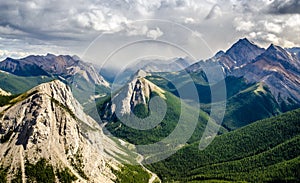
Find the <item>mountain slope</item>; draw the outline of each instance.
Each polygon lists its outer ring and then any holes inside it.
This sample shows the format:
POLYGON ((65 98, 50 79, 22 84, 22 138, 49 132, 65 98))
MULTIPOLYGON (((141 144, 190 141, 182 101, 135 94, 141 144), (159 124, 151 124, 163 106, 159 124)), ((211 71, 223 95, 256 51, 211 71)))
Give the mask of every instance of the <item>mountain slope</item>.
POLYGON ((0 70, 3 70, 0 74, 0 84, 7 90, 15 94, 18 94, 24 92, 41 83, 49 81, 53 79, 58 79, 69 85, 72 89, 74 95, 79 102, 83 105, 90 105, 93 101, 95 97, 100 97, 108 92, 110 87, 108 82, 100 75, 98 73, 92 64, 86 63, 76 56, 62 55, 56 56, 48 53, 46 56, 32 56, 34 55, 19 59, 14 59, 8 58, 1 62, 0 63, 0 70))
POLYGON ((19 76, 5 72, 1 72, 0 70, 0 85, 4 90, 9 92, 13 94, 18 94, 23 93, 36 86, 42 83, 48 82, 54 79, 55 78, 44 76, 31 76, 29 77, 19 76))
MULTIPOLYGON (((272 44, 265 50, 257 46, 253 43, 246 39, 241 39, 225 52, 219 52, 212 58, 205 61, 200 61, 192 65, 186 69, 192 79, 189 84, 185 85, 187 77, 173 73, 174 77, 181 77, 180 82, 185 84, 179 87, 185 87, 194 83, 197 88, 202 105, 202 109, 208 112, 210 110, 210 106, 215 104, 210 104, 210 94, 213 89, 215 91, 223 88, 218 88, 218 82, 213 73, 219 72, 214 68, 222 67, 225 79, 227 94, 227 111, 225 115, 224 124, 227 129, 235 129, 248 124, 257 120, 279 114, 279 113, 289 111, 300 107, 300 80, 299 76, 300 70, 300 61, 296 52, 299 49, 288 49, 288 51, 278 46, 272 44), (255 92, 255 86, 263 89, 264 92, 255 92), (207 80, 207 73, 210 77, 210 84, 207 80), (251 114, 247 116, 243 115, 244 112, 251 114), (194 75, 203 72, 202 76, 194 75), (199 78, 203 82, 198 82, 199 78)), ((166 89, 170 88, 170 91, 176 94, 176 90, 164 84, 163 88, 166 89)))
POLYGON ((299 168, 300 164, 300 143, 299 139, 300 135, 300 109, 298 109, 275 117, 259 121, 229 133, 224 134, 216 137, 212 143, 208 147, 201 152, 198 148, 198 143, 188 145, 169 158, 161 162, 147 166, 159 175, 162 180, 169 181, 181 181, 220 180, 235 181, 274 182, 278 181, 297 182, 300 180, 299 168))
POLYGON ((242 76, 250 82, 264 82, 269 88, 275 98, 279 103, 284 102, 291 105, 295 104, 300 102, 300 90, 299 92, 300 79, 299 75, 300 71, 300 62, 296 59, 297 58, 278 46, 271 45, 263 54, 256 58, 254 62, 246 66, 239 70, 235 71, 234 75, 238 76, 242 76))
MULTIPOLYGON (((144 145, 158 142, 162 140, 168 139, 161 144, 171 144, 175 142, 179 146, 187 142, 190 143, 200 139, 206 126, 209 117, 206 113, 196 108, 190 106, 171 93, 164 90, 154 84, 144 77, 139 77, 134 79, 119 90, 113 94, 112 98, 107 98, 106 101, 98 101, 98 110, 103 121, 107 122, 106 127, 113 135, 128 141, 133 144, 144 145), (170 140, 168 136, 175 131, 180 134, 170 140), (178 124, 181 127, 176 128, 178 124)), ((219 127, 216 123, 212 122, 210 132, 212 133, 214 129, 219 127)), ((221 127, 219 132, 223 134, 226 130, 221 127)))
MULTIPOLYGON (((229 130, 233 130, 251 123, 255 121, 277 115, 283 111, 281 106, 277 102, 267 87, 262 83, 253 84, 251 83, 247 83, 242 77, 238 78, 233 76, 229 76, 224 79, 225 84, 227 97, 226 98, 226 109, 224 118, 222 124, 222 126, 229 130), (246 113, 250 115, 243 115, 246 113)), ((175 95, 179 97, 178 90, 184 90, 189 91, 189 87, 195 85, 198 93, 200 104, 201 102, 200 108, 209 114, 212 105, 219 105, 217 100, 215 104, 211 104, 211 91, 221 91, 225 90, 221 82, 211 85, 210 85, 200 78, 206 78, 201 75, 194 72, 189 75, 193 80, 189 79, 185 80, 183 75, 172 77, 175 80, 169 79, 171 74, 161 74, 157 76, 153 75, 146 77, 151 81, 165 90, 172 92, 175 95), (180 86, 176 89, 173 84, 172 86, 173 80, 176 85, 180 86), (164 77, 169 77, 165 80, 164 77)), ((180 98, 189 101, 191 104, 193 99, 187 91, 187 95, 180 95, 180 98)))
POLYGON ((281 113, 282 109, 277 102, 267 87, 262 83, 258 83, 247 88, 237 93, 233 96, 228 98, 226 102, 227 104, 226 110, 222 125, 227 129, 234 130, 247 125, 255 121, 275 116, 281 113))
POLYGON ((110 167, 116 168, 121 164, 116 161, 112 155, 124 154, 118 147, 116 143, 103 134, 101 127, 91 118, 84 113, 81 106, 73 96, 69 87, 57 80, 48 83, 42 84, 19 96, 11 100, 8 105, 1 109, 1 115, 0 132, 1 136, 0 151, 0 165, 5 168, 7 175, 7 180, 20 179, 42 182, 46 179, 41 180, 43 173, 48 174, 47 181, 56 180, 61 181, 63 174, 79 181, 110 182, 116 178, 110 167), (38 166, 44 167, 35 171, 38 166))

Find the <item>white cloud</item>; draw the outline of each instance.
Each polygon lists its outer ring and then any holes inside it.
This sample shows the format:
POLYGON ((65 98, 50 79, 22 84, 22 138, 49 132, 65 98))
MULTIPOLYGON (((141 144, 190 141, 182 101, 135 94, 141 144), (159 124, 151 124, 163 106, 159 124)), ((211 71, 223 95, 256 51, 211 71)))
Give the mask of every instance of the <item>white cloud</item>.
POLYGON ((27 52, 17 51, 1 50, 0 51, 0 61, 1 61, 8 57, 15 58, 22 58, 34 53, 30 52, 27 52))
POLYGON ((133 36, 146 35, 148 31, 148 27, 145 25, 144 25, 128 24, 127 27, 126 31, 128 36, 133 36))
POLYGON ((0 26, 0 35, 6 34, 7 35, 24 35, 24 32, 21 31, 13 28, 8 25, 4 26, 0 26))
POLYGON ((234 19, 234 23, 236 27, 236 30, 239 31, 248 31, 252 30, 252 29, 255 25, 252 21, 246 20, 242 20, 244 19, 239 17, 234 19))
POLYGON ((160 37, 164 34, 163 33, 158 27, 155 29, 149 30, 147 33, 147 37, 151 38, 155 40, 159 37, 160 37))
POLYGON ((285 25, 289 27, 290 28, 297 29, 295 30, 300 31, 300 14, 295 14, 297 15, 293 15, 288 18, 285 22, 285 25))
POLYGON ((277 45, 278 45, 280 41, 280 37, 279 39, 275 34, 267 33, 269 34, 263 35, 263 39, 264 38, 268 41, 277 45))
POLYGON ((277 33, 277 34, 281 33, 284 27, 281 25, 271 22, 266 21, 264 24, 266 31, 273 33, 277 33))
POLYGON ((187 24, 191 24, 195 23, 195 19, 194 19, 190 17, 186 17, 185 19, 184 17, 184 23, 187 24))
POLYGON ((152 13, 153 13, 161 6, 162 2, 161 0, 150 0, 152 1, 146 0, 137 0, 136 3, 136 8, 138 12, 142 15, 147 17, 148 16, 152 15, 152 13))
POLYGON ((128 20, 125 16, 120 13, 115 13, 110 9, 106 7, 97 7, 94 5, 89 7, 88 11, 84 11, 80 13, 74 13, 74 10, 70 12, 74 14, 73 20, 77 23, 79 27, 86 29, 92 29, 96 31, 109 32, 117 32, 123 29, 122 25, 128 22, 128 20))

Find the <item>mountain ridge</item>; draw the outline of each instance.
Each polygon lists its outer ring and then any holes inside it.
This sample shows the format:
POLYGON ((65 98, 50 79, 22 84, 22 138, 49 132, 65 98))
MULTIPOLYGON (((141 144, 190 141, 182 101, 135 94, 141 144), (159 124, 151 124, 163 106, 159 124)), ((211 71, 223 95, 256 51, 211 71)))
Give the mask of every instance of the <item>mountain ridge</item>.
POLYGON ((82 76, 87 82, 100 85, 109 86, 109 83, 101 76, 98 73, 92 65, 88 63, 81 61, 79 57, 76 56, 62 55, 57 56, 49 53, 44 56, 37 55, 39 56, 32 55, 19 59, 14 59, 8 58, 0 62, 0 69, 13 74, 20 76, 55 76, 59 75, 65 79, 69 79, 69 78, 78 74, 82 76))
POLYGON ((300 71, 300 62, 288 52, 282 48, 274 45, 270 45, 268 49, 262 54, 256 58, 254 62, 248 64, 242 68, 233 72, 233 75, 239 77, 243 77, 250 82, 263 82, 267 86, 268 86, 274 96, 278 102, 284 101, 291 104, 300 102, 300 92, 298 89, 300 85, 300 79, 299 75, 300 71))
POLYGON ((200 61, 186 68, 188 72, 195 72, 203 67, 210 69, 219 66, 223 67, 224 77, 232 76, 245 78, 250 83, 257 83, 261 82, 268 86, 278 102, 282 102, 283 101, 289 104, 300 103, 300 93, 298 89, 300 85, 300 79, 299 75, 300 71, 300 62, 296 55, 289 52, 287 50, 273 44, 270 45, 266 50, 257 46, 249 41, 249 40, 245 38, 239 40, 230 48, 225 52, 219 52, 213 57, 205 61, 200 61), (249 45, 251 45, 253 49, 249 49, 249 45), (245 58, 251 58, 249 59, 242 60, 245 58), (234 59, 237 57, 242 59, 234 59))
POLYGON ((224 53, 233 59, 232 60, 236 62, 235 65, 237 67, 242 66, 240 65, 246 64, 250 62, 255 59, 258 55, 262 54, 265 50, 266 49, 261 48, 248 40, 247 38, 242 38, 244 39, 241 39, 237 42, 230 48, 224 53))

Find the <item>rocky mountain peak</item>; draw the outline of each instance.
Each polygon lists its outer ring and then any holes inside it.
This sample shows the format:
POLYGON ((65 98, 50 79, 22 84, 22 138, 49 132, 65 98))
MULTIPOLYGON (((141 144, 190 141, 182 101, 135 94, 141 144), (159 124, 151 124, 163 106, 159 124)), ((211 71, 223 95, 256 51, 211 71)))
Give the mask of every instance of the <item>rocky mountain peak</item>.
POLYGON ((15 174, 21 171, 23 180, 26 181, 26 174, 25 169, 28 163, 34 164, 42 159, 46 160, 48 164, 52 166, 55 171, 67 168, 72 175, 80 182, 111 182, 115 177, 110 168, 119 164, 112 156, 113 154, 122 153, 114 142, 103 134, 102 129, 93 119, 84 113, 81 106, 73 96, 69 87, 60 81, 56 80, 51 82, 42 84, 15 98, 10 105, 0 110, 0 157, 1 165, 8 168, 9 180, 13 178, 15 174))
POLYGON ((145 71, 141 69, 140 69, 133 75, 132 80, 135 79, 139 78, 143 78, 149 75, 150 74, 145 71))
POLYGON ((48 53, 47 52, 46 57, 55 57, 55 55, 50 53, 48 53))
POLYGON ((58 80, 54 80, 54 81, 47 83, 42 84, 30 90, 29 93, 31 92, 38 91, 38 93, 44 94, 51 97, 53 99, 57 101, 63 105, 69 108, 72 112, 76 114, 80 117, 85 115, 83 112, 83 108, 73 96, 72 92, 69 86, 58 80))
POLYGON ((225 54, 225 52, 221 50, 222 51, 218 51, 215 55, 214 57, 217 58, 225 54))
POLYGON ((263 55, 267 57, 269 57, 274 60, 289 61, 293 61, 294 59, 292 55, 287 51, 279 46, 277 46, 273 44, 271 44, 267 49, 265 53, 263 55))
POLYGON ((239 44, 246 45, 250 45, 254 44, 252 43, 246 38, 242 38, 238 40, 235 44, 237 44, 238 45, 239 44))
POLYGON ((76 55, 74 55, 73 54, 72 59, 76 60, 80 60, 80 57, 76 55))
POLYGON ((226 51, 226 55, 230 57, 235 63, 236 61, 235 66, 239 66, 250 62, 255 59, 258 55, 262 54, 265 50, 264 49, 259 47, 253 43, 248 40, 247 38, 243 38, 236 42, 231 48, 226 51))
POLYGON ((300 99, 299 85, 300 81, 299 75, 300 71, 300 65, 296 57, 289 52, 279 46, 271 44, 266 51, 257 57, 253 62, 248 64, 244 67, 240 69, 235 70, 233 74, 237 76, 246 78, 250 82, 263 82, 269 89, 273 95, 279 103, 283 101, 287 103, 299 103, 300 99))
POLYGON ((122 87, 120 91, 113 96, 110 102, 106 104, 105 114, 103 116, 104 119, 110 119, 113 114, 118 113, 119 116, 122 116, 130 114, 136 106, 140 104, 144 104, 147 105, 153 93, 154 92, 160 96, 161 98, 165 98, 164 93, 165 91, 160 88, 148 80, 143 77, 138 77, 140 78, 135 78, 131 81, 127 83, 124 87, 122 87))

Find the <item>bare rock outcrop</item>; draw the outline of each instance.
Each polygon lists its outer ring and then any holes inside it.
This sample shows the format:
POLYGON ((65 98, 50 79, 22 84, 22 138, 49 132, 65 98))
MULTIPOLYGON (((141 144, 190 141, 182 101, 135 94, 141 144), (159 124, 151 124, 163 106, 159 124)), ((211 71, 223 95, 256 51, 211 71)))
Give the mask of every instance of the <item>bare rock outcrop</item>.
POLYGON ((1 111, 0 126, 0 135, 1 139, 0 148, 0 163, 5 167, 9 167, 8 181, 12 179, 18 170, 22 170, 23 180, 26 176, 24 170, 25 162, 35 163, 42 158, 46 159, 55 169, 61 169, 68 168, 77 178, 77 182, 113 182, 115 177, 110 168, 116 168, 120 164, 111 156, 117 152, 121 154, 123 153, 118 147, 116 143, 102 133, 102 129, 93 119, 85 114, 81 106, 73 96, 69 87, 57 80, 48 83, 42 84, 19 96, 11 101, 11 105, 1 111))

